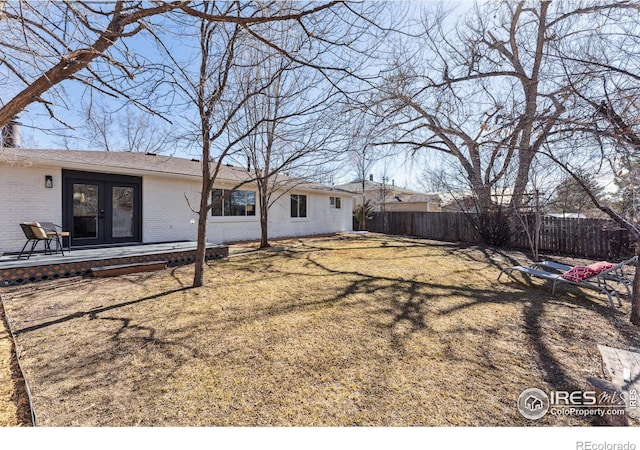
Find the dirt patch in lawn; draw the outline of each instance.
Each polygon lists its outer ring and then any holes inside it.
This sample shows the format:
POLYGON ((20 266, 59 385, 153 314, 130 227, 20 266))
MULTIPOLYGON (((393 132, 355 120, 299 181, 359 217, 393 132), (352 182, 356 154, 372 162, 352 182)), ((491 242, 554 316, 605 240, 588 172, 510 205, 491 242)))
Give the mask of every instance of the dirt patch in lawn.
POLYGON ((26 388, 22 374, 17 361, 14 345, 9 329, 2 305, 0 302, 0 427, 19 426, 31 426, 31 412, 26 388))
POLYGON ((598 419, 548 416, 534 423, 520 416, 515 403, 525 388, 568 390, 588 389, 587 376, 601 376, 597 343, 622 348, 640 347, 639 331, 628 323, 629 304, 612 312, 605 297, 573 288, 553 296, 544 285, 496 281, 500 268, 527 261, 523 254, 473 247, 469 248, 423 240, 370 235, 282 241, 283 251, 252 253, 210 263, 204 287, 191 290, 192 266, 108 279, 70 279, 5 290, 5 304, 15 329, 25 375, 31 388, 38 424, 49 426, 87 425, 92 426, 425 426, 570 425, 599 424, 598 419))

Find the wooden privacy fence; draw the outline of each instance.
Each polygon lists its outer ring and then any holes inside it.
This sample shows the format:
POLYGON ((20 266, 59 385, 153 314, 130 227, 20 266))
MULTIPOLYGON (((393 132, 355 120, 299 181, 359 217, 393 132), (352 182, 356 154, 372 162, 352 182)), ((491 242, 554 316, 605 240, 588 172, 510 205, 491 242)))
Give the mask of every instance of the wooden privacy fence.
MULTIPOLYGON (((549 217, 542 217, 541 222, 539 252, 578 256, 588 258, 619 259, 634 254, 633 243, 627 230, 622 228, 615 221, 603 219, 576 219, 549 217)), ((482 237, 474 225, 478 221, 476 215, 451 212, 387 212, 385 213, 375 213, 371 221, 367 223, 367 230, 387 234, 413 236, 443 241, 479 244, 483 243, 482 237)), ((518 249, 531 249, 525 228, 517 218, 510 218, 508 247, 518 249)), ((534 218, 528 217, 529 229, 533 230, 534 218)))

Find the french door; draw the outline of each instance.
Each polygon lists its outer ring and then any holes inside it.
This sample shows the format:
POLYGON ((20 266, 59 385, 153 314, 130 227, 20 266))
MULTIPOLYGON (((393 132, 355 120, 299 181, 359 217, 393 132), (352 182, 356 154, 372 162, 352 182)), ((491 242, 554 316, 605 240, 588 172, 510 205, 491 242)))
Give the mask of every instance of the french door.
POLYGON ((118 243, 141 242, 141 213, 142 209, 141 200, 141 192, 142 180, 138 177, 119 175, 63 170, 63 227, 71 232, 73 246, 82 246, 101 245, 118 243))

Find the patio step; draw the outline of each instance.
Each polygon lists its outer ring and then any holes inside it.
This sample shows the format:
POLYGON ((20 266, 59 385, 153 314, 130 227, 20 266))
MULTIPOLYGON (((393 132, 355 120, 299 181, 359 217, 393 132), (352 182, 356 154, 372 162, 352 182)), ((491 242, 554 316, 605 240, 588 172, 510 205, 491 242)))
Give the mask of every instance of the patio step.
POLYGON ((142 272, 148 272, 166 269, 168 262, 166 261, 149 261, 151 262, 132 263, 128 264, 105 266, 91 268, 91 275, 95 277, 113 277, 131 273, 142 272))

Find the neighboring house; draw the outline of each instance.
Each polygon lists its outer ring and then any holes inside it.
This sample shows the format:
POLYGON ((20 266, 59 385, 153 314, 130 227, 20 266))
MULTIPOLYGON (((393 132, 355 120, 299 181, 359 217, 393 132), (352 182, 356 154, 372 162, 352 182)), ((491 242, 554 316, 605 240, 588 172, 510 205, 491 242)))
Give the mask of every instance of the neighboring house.
MULTIPOLYGON (((109 245, 197 240, 197 215, 191 208, 198 209, 201 185, 201 165, 199 161, 161 155, 127 152, 81 151, 2 148, 0 152, 0 239, 0 254, 20 250, 26 240, 18 224, 22 222, 44 221, 57 223, 72 233, 72 246, 109 245)), ((273 238, 350 231, 352 227, 352 194, 343 190, 319 184, 297 182, 291 190, 284 193, 269 210, 269 236, 273 238)), ((208 242, 217 243, 261 238, 256 184, 250 183, 240 188, 210 211, 207 238, 208 242)), ((219 195, 250 177, 246 169, 225 165, 218 176, 212 196, 219 195)))
POLYGON ((384 203, 385 211, 422 212, 441 212, 440 201, 440 197, 436 194, 395 194, 392 196, 387 196, 384 203))
POLYGON ((548 217, 562 218, 579 219, 586 219, 587 217, 585 214, 581 213, 571 213, 565 212, 563 213, 549 213, 545 215, 548 217))
MULTIPOLYGON (((436 212, 440 211, 440 197, 436 194, 427 194, 395 186, 394 181, 391 184, 375 182, 372 177, 364 182, 364 197, 365 201, 370 201, 374 211, 378 212, 384 210, 389 211, 436 212)), ((354 207, 362 202, 363 183, 361 180, 350 183, 334 186, 334 187, 355 193, 354 200, 354 207)))
MULTIPOLYGON (((446 193, 439 193, 441 200, 441 208, 442 212, 455 212, 478 213, 478 208, 474 193, 469 192, 448 192, 446 193)), ((508 190, 497 191, 497 190, 491 193, 491 198, 495 206, 501 207, 503 209, 508 208, 511 201, 512 193, 508 190)))
POLYGON ((477 212, 477 207, 475 197, 470 193, 440 193, 441 203, 441 212, 477 212))

